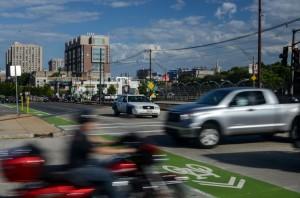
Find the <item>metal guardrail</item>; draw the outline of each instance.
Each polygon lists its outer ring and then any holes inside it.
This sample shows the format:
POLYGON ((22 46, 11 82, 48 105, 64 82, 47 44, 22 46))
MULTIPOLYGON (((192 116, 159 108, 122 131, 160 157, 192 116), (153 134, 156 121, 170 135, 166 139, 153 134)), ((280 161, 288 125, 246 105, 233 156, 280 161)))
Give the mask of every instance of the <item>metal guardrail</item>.
POLYGON ((248 79, 244 79, 234 84, 234 83, 227 80, 225 80, 219 83, 215 81, 209 81, 201 83, 197 82, 184 83, 180 83, 174 84, 170 86, 164 85, 159 86, 158 89, 159 91, 156 99, 155 100, 178 101, 193 101, 195 100, 205 93, 213 89, 219 88, 234 87, 251 87, 253 86, 253 82, 248 79))

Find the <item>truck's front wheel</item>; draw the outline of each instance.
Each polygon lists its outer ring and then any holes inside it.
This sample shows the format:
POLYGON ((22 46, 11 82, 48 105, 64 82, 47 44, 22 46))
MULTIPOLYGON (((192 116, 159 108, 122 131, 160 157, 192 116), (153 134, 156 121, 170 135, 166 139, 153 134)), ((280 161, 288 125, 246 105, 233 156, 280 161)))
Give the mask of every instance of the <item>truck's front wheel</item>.
POLYGON ((215 147, 220 141, 220 133, 218 127, 213 124, 209 123, 203 125, 199 133, 197 141, 198 145, 202 148, 206 148, 207 149, 215 147))
POLYGON ((112 109, 114 110, 114 114, 115 116, 119 116, 120 114, 120 113, 117 108, 112 109))

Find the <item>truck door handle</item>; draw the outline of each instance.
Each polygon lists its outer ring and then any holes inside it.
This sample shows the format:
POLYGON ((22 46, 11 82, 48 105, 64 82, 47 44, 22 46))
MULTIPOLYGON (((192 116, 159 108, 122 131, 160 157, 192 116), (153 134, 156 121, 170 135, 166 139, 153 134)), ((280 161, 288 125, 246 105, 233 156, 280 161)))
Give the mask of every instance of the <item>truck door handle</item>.
POLYGON ((255 109, 248 109, 248 111, 255 111, 255 109))

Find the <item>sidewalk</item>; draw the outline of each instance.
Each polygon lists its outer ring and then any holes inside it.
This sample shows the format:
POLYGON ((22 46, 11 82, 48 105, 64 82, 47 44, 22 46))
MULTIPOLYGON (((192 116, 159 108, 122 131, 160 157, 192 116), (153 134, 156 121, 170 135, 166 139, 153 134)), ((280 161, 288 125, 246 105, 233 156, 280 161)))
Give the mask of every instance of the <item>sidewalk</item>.
POLYGON ((41 119, 37 117, 29 115, 22 115, 18 116, 13 114, 7 114, 9 115, 0 116, 0 139, 6 139, 23 138, 44 137, 49 137, 58 136, 62 134, 61 130, 41 119))

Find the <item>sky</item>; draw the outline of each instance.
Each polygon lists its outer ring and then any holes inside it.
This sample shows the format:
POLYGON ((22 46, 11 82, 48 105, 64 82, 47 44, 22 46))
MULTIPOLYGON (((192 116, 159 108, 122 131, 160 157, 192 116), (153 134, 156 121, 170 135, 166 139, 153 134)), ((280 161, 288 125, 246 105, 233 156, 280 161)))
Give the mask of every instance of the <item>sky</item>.
MULTIPOLYGON (((250 37, 218 45, 179 51, 164 51, 170 49, 201 45, 224 40, 257 31, 257 0, 230 0, 226 1, 216 0, 77 0, 0 0, 0 68, 5 69, 5 52, 14 41, 42 45, 44 52, 44 69, 48 69, 47 61, 52 58, 64 58, 64 43, 73 38, 90 32, 110 36, 111 52, 111 67, 112 75, 116 76, 126 72, 135 75, 136 69, 149 68, 149 53, 142 53, 129 59, 125 59, 146 49, 153 49, 152 57, 153 70, 160 73, 181 67, 188 68, 201 66, 213 69, 217 61, 222 68, 226 70, 234 66, 246 66, 252 62, 252 56, 257 61, 257 36, 250 37), (119 60, 124 60, 120 63, 115 63, 119 60)), ((300 0, 262 0, 263 22, 263 29, 300 17, 300 0)), ((279 60, 278 56, 281 52, 283 46, 291 43, 292 29, 300 28, 300 21, 262 34, 262 59, 264 63, 272 63, 279 60)), ((300 31, 295 39, 300 38, 300 31)))

